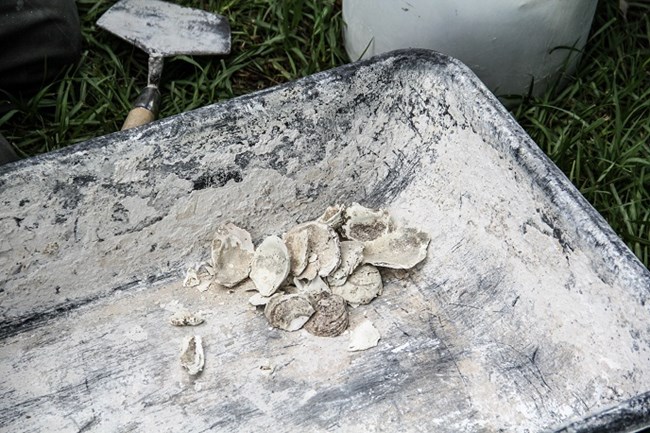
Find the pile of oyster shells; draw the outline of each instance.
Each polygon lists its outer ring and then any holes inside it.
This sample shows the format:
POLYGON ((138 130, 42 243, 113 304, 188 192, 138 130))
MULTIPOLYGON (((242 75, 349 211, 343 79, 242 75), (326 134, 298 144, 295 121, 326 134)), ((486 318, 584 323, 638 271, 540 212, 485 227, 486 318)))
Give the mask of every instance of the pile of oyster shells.
MULTIPOLYGON (((349 207, 331 206, 316 220, 297 225, 280 237, 273 235, 267 237, 255 248, 248 232, 230 223, 219 227, 212 242, 211 263, 205 267, 213 282, 230 289, 250 277, 257 292, 250 299, 251 304, 264 307, 264 313, 271 326, 288 331, 295 331, 304 327, 310 333, 319 336, 338 336, 348 328, 348 305, 355 306, 369 303, 382 293, 383 285, 378 267, 405 269, 413 267, 426 257, 430 236, 419 229, 398 226, 386 210, 373 210, 355 203, 349 207)), ((191 281, 195 276, 188 273, 187 285, 197 285, 201 282, 191 281)))

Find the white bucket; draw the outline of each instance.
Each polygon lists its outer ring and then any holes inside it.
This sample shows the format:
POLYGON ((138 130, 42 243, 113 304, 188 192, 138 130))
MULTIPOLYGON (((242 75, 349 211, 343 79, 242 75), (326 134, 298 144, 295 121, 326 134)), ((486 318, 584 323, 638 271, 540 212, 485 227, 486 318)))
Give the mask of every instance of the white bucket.
POLYGON ((527 94, 532 85, 532 95, 539 95, 560 76, 565 66, 568 73, 573 71, 586 42, 598 0, 343 0, 344 36, 346 49, 352 61, 400 48, 429 48, 459 59, 472 69, 483 82, 497 95, 518 95, 527 94))

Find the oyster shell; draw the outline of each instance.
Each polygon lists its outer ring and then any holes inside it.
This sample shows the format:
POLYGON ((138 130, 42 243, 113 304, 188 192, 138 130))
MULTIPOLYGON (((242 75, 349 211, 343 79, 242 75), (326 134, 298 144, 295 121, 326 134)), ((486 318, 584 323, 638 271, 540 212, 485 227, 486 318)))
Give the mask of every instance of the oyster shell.
POLYGON ((317 222, 325 224, 335 229, 340 228, 343 222, 343 216, 345 209, 345 207, 341 205, 335 205, 333 206, 329 206, 325 211, 316 221, 317 222))
POLYGON ((200 324, 204 322, 204 318, 198 313, 194 314, 186 310, 181 310, 183 311, 178 311, 172 315, 170 319, 170 323, 175 326, 195 326, 200 324))
POLYGON ((218 227, 212 244, 212 262, 214 273, 214 280, 219 284, 229 288, 234 286, 248 277, 254 252, 254 248, 250 234, 246 231, 230 223, 218 227))
POLYGON ((398 269, 407 269, 411 268, 423 260, 427 254, 427 248, 430 241, 430 235, 427 233, 414 228, 399 228, 394 231, 384 235, 374 240, 365 243, 363 262, 377 266, 398 269))
POLYGON ((305 323, 304 328, 310 333, 317 336, 332 337, 340 335, 347 329, 349 321, 347 305, 345 300, 340 296, 323 292, 321 299, 315 304, 315 312, 309 320, 305 323))
POLYGON ((363 259, 363 253, 364 247, 363 243, 356 241, 341 241, 340 244, 341 258, 341 262, 339 266, 327 279, 330 285, 340 285, 344 284, 347 278, 361 263, 363 259))
POLYGON ((379 340, 381 337, 379 332, 372 323, 371 321, 366 319, 350 332, 350 340, 348 348, 348 351, 359 351, 368 349, 377 345, 379 340))
POLYGON ((283 237, 286 246, 289 252, 290 258, 290 272, 294 275, 300 275, 304 270, 308 263, 309 253, 309 231, 300 229, 296 227, 287 232, 283 237))
POLYGON ((381 276, 377 268, 371 265, 362 265, 353 272, 347 279, 345 283, 339 286, 330 286, 333 293, 342 297, 349 303, 353 305, 367 304, 372 301, 375 297, 381 294, 383 288, 381 276))
POLYGON ((259 245, 254 254, 251 265, 250 275, 250 279, 254 282, 257 289, 261 295, 267 297, 272 295, 284 281, 288 275, 290 270, 290 259, 289 252, 284 242, 278 236, 269 236, 259 245))
POLYGON ((204 354, 201 336, 196 335, 184 340, 183 347, 180 358, 181 366, 185 368, 190 375, 195 375, 202 371, 204 364, 204 354))
POLYGON ((394 230, 395 224, 388 211, 383 209, 377 210, 370 209, 355 203, 345 210, 345 215, 346 221, 341 228, 343 236, 348 239, 363 242, 371 241, 394 230))
POLYGON ((297 278, 294 278, 294 283, 296 287, 298 292, 306 296, 314 307, 318 302, 321 299, 325 296, 331 294, 331 290, 330 288, 321 277, 317 276, 314 279, 305 283, 301 280, 297 278))
POLYGON ((295 331, 301 328, 309 319, 313 315, 315 311, 307 297, 301 294, 276 294, 270 299, 265 308, 264 313, 271 326, 288 331, 295 331))
POLYGON ((285 234, 284 239, 291 257, 291 273, 301 279, 311 280, 317 276, 325 277, 338 267, 340 260, 339 238, 335 230, 323 223, 313 221, 298 225, 285 234))

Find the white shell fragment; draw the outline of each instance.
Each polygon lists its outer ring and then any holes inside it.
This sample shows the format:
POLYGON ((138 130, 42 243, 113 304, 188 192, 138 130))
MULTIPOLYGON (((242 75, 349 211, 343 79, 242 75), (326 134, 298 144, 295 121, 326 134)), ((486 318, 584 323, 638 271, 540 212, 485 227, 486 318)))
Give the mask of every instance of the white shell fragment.
POLYGON ((254 254, 251 265, 250 278, 254 282, 257 289, 262 296, 268 297, 273 294, 288 276, 290 269, 290 259, 289 252, 284 242, 278 236, 269 236, 260 244, 254 254))
POLYGON ((362 265, 349 276, 344 284, 337 286, 331 286, 332 292, 340 296, 352 305, 369 304, 374 298, 382 293, 383 288, 381 276, 377 268, 371 265, 362 265))
POLYGON ((183 287, 193 287, 202 292, 208 290, 209 287, 212 281, 212 276, 214 275, 214 271, 212 267, 206 263, 202 263, 198 265, 190 267, 187 269, 183 283, 183 287))
POLYGON ((345 210, 345 207, 341 205, 329 206, 325 211, 316 221, 317 222, 325 224, 335 229, 340 228, 343 222, 343 214, 345 210))
POLYGON ((175 312, 170 319, 170 323, 175 326, 195 326, 200 324, 204 322, 204 318, 198 313, 194 314, 186 310, 175 312))
POLYGON ((200 265, 200 269, 204 270, 210 277, 214 276, 215 274, 214 268, 209 264, 204 262, 200 265))
POLYGON ((279 294, 275 294, 266 305, 264 313, 271 326, 288 331, 295 331, 301 328, 309 319, 313 315, 315 311, 307 297, 300 294, 291 294, 287 295, 279 294))
POLYGON ((340 262, 340 254, 339 239, 335 230, 327 225, 322 223, 312 221, 297 226, 285 234, 284 240, 289 250, 291 258, 291 270, 292 274, 302 279, 310 280, 314 278, 318 275, 322 277, 328 276, 333 270, 337 268, 340 262), (305 239, 306 241, 306 253, 304 257, 302 255, 305 251, 305 239))
POLYGON ((197 284, 196 289, 200 292, 204 292, 210 289, 213 282, 212 280, 204 280, 206 281, 202 281, 198 286, 197 284))
POLYGON ((366 319, 350 332, 350 343, 349 341, 348 351, 362 351, 376 346, 381 337, 379 331, 374 326, 371 321, 366 319))
POLYGON ((342 233, 345 238, 362 242, 371 241, 392 231, 395 227, 394 222, 386 209, 375 210, 367 208, 355 203, 345 210, 345 217, 346 221, 342 227, 342 233))
POLYGON ((200 284, 201 282, 200 278, 198 277, 198 273, 197 269, 193 266, 187 269, 183 283, 184 288, 185 287, 194 287, 200 284))
POLYGON ((247 231, 229 223, 218 228, 212 243, 212 263, 215 275, 214 280, 219 284, 229 288, 234 286, 248 277, 254 252, 254 247, 250 235, 247 231))
POLYGON ((341 258, 341 262, 339 266, 328 278, 328 283, 332 286, 338 286, 344 284, 347 278, 361 263, 363 259, 363 255, 364 247, 363 243, 356 241, 341 241, 340 244, 341 258))
POLYGON ((365 243, 364 255, 363 262, 377 266, 398 269, 407 269, 411 268, 423 260, 427 254, 427 248, 430 241, 429 234, 414 228, 399 228, 394 231, 384 235, 372 241, 365 243))
POLYGON ((202 371, 204 364, 204 354, 201 336, 196 335, 184 340, 183 347, 180 358, 181 366, 185 368, 190 375, 195 375, 202 371))
POLYGON ((259 293, 256 293, 249 298, 249 303, 254 306, 264 306, 268 303, 271 298, 272 297, 267 297, 263 296, 259 293))

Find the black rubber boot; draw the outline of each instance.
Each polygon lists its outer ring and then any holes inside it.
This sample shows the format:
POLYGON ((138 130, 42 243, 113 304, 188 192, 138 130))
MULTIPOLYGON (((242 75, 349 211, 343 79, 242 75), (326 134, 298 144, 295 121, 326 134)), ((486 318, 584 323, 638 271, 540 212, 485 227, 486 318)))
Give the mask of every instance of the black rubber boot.
POLYGON ((75 0, 1 0, 0 5, 0 90, 16 97, 27 98, 54 80, 67 66, 77 62, 81 54, 81 37, 80 24, 75 0))
POLYGON ((0 166, 7 163, 16 161, 19 159, 9 142, 5 138, 1 133, 0 136, 0 166))

